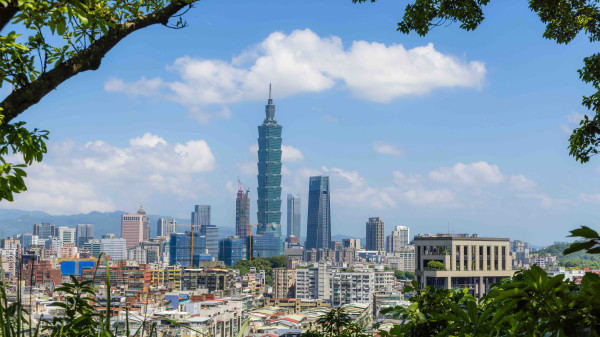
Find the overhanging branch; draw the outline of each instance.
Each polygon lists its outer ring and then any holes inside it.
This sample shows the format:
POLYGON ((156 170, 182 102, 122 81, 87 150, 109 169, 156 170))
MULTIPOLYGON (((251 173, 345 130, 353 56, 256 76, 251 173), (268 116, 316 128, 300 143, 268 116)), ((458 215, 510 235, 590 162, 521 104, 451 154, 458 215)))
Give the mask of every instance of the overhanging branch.
POLYGON ((40 75, 36 80, 10 93, 0 104, 1 113, 4 117, 3 124, 8 123, 31 106, 37 103, 46 95, 66 80, 81 72, 98 69, 104 56, 126 36, 140 29, 156 24, 167 25, 169 19, 179 11, 190 4, 190 1, 174 1, 167 6, 154 12, 114 26, 103 36, 77 55, 65 61, 49 71, 40 75))

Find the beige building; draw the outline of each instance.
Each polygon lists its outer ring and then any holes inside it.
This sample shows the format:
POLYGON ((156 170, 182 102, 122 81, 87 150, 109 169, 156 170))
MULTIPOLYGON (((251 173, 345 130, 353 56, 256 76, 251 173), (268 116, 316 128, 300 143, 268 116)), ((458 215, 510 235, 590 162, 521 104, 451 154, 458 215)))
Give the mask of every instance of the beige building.
POLYGON ((416 276, 421 288, 432 284, 435 288, 458 289, 467 287, 474 296, 480 297, 486 294, 491 284, 498 282, 502 279, 512 277, 514 273, 512 269, 512 260, 510 252, 510 243, 508 238, 480 238, 475 234, 471 236, 464 234, 438 234, 436 235, 419 235, 414 238, 415 246, 416 276))
POLYGON ((274 268, 273 271, 273 294, 274 298, 291 298, 295 297, 296 277, 296 269, 280 268, 274 268))

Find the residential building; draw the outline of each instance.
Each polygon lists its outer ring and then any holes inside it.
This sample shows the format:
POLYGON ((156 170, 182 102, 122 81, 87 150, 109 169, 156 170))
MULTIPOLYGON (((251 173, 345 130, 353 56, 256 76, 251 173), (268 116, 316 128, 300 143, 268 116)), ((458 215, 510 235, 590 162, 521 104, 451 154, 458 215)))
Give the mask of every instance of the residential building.
POLYGON ((415 272, 415 255, 414 246, 409 246, 393 253, 386 254, 386 263, 388 267, 392 269, 411 272, 415 272))
POLYGON ((57 229, 57 235, 61 242, 66 243, 76 243, 76 229, 74 228, 63 226, 59 226, 57 229))
POLYGON ((272 270, 273 274, 273 296, 276 298, 291 298, 295 297, 296 274, 296 270, 292 268, 291 269, 285 268, 276 268, 272 270))
POLYGON ((146 264, 147 262, 147 258, 148 254, 146 249, 145 249, 140 246, 136 246, 127 250, 127 260, 131 261, 135 261, 139 264, 146 264))
POLYGON ((25 250, 30 246, 33 245, 38 245, 39 240, 37 235, 33 235, 33 234, 28 233, 26 234, 21 234, 19 238, 22 249, 25 250))
POLYGON ((266 116, 263 122, 258 128, 259 133, 258 144, 258 161, 257 216, 258 225, 257 234, 262 234, 272 232, 277 234, 273 237, 271 250, 280 249, 276 255, 280 255, 282 251, 281 238, 282 238, 281 225, 281 169, 282 165, 281 160, 282 127, 277 122, 275 118, 275 106, 271 97, 271 89, 269 89, 269 98, 265 110, 266 116), (276 242, 274 238, 277 238, 280 242, 276 242))
POLYGON ((395 276, 394 271, 390 270, 385 270, 384 266, 380 265, 374 266, 374 293, 378 295, 384 295, 382 296, 391 295, 394 291, 394 287, 396 283, 396 279, 395 276))
POLYGON ((126 239, 126 248, 128 249, 136 246, 143 241, 144 237, 144 215, 137 213, 127 213, 121 215, 121 238, 126 239))
POLYGON ((396 226, 394 230, 391 234, 386 237, 386 252, 390 253, 399 251, 410 245, 409 228, 404 226, 396 226))
POLYGON ((56 236, 56 229, 54 224, 46 223, 42 222, 41 224, 34 224, 33 227, 33 235, 37 235, 41 239, 48 239, 48 238, 56 236))
POLYGON ((296 268, 296 298, 307 299, 330 299, 331 295, 331 277, 330 266, 325 263, 318 263, 317 267, 307 268, 296 268))
POLYGON ((288 237, 292 235, 299 239, 301 238, 301 199, 300 194, 295 194, 289 193, 287 196, 287 235, 288 237))
POLYGON ((366 250, 371 251, 385 252, 384 245, 384 223, 380 217, 371 217, 366 224, 366 250))
POLYGON ((309 178, 309 193, 308 206, 307 229, 307 236, 305 246, 306 249, 328 249, 331 242, 331 226, 329 176, 315 176, 309 178))
POLYGON ((228 270, 214 268, 216 269, 183 269, 181 275, 181 290, 188 290, 207 289, 211 293, 219 292, 223 296, 228 296, 232 295, 235 289, 235 282, 233 272, 228 270))
POLYGON ((94 239, 94 225, 92 224, 77 224, 76 229, 76 241, 77 247, 83 248, 84 244, 90 240, 94 239))
POLYGON ((192 252, 192 244, 191 240, 192 234, 190 231, 185 233, 175 233, 170 235, 169 253, 170 261, 169 265, 179 265, 183 267, 190 267, 192 264, 197 266, 202 257, 207 255, 206 238, 198 233, 193 233, 193 255, 192 252))
POLYGON ((222 239, 219 244, 219 260, 224 262, 227 266, 232 266, 238 261, 244 259, 244 251, 243 240, 238 236, 229 236, 229 237, 222 239))
POLYGON ((356 303, 371 303, 372 301, 375 288, 375 274, 373 269, 356 270, 348 269, 337 269, 332 272, 331 281, 331 303, 334 308, 345 304, 356 303))
POLYGON ((118 261, 127 259, 127 240, 123 238, 111 238, 109 239, 101 239, 102 252, 108 256, 112 260, 118 261))
POLYGON ((499 282, 502 278, 509 278, 513 276, 514 272, 512 268, 512 258, 510 254, 510 243, 508 238, 480 238, 475 234, 471 236, 467 234, 439 234, 435 235, 417 235, 414 240, 415 248, 416 269, 415 274, 421 288, 431 285, 437 288, 454 289, 461 289, 468 288, 472 296, 481 297, 487 293, 491 284, 499 282))
POLYGON ((141 216, 142 220, 142 240, 140 241, 148 241, 150 237, 150 224, 149 219, 145 211, 141 205, 137 213, 141 216))
POLYGON ((170 234, 176 233, 176 220, 172 218, 162 218, 162 217, 157 220, 157 236, 170 236, 170 234))
POLYGON ((351 248, 355 250, 357 250, 361 249, 360 240, 361 239, 343 239, 342 242, 342 246, 345 248, 351 248))
POLYGON ((218 229, 215 225, 211 224, 211 205, 195 205, 195 210, 191 214, 191 224, 196 227, 200 229, 200 235, 205 236, 205 244, 209 254, 215 257, 218 257, 219 250, 218 249, 218 229))
POLYGON ((83 248, 83 249, 88 251, 92 257, 98 258, 102 252, 103 251, 102 246, 101 240, 97 239, 93 239, 84 243, 83 248))
POLYGON ((244 187, 242 183, 238 180, 238 190, 236 198, 236 235, 241 239, 243 243, 243 247, 247 247, 247 238, 251 235, 250 214, 250 207, 249 190, 244 187))

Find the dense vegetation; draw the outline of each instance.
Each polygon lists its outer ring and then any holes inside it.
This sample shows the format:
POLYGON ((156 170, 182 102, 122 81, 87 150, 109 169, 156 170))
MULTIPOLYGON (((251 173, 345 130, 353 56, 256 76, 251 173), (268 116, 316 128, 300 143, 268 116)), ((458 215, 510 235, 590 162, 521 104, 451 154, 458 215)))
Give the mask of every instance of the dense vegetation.
POLYGON ((397 270, 394 270, 394 274, 396 278, 396 279, 403 280, 415 280, 415 273, 413 272, 409 272, 397 270))
POLYGON ((242 276, 247 274, 250 270, 250 268, 255 267, 257 271, 265 270, 265 281, 267 285, 272 285, 272 268, 282 268, 286 267, 287 257, 282 255, 282 256, 271 257, 269 258, 256 258, 251 261, 247 260, 240 260, 235 263, 232 267, 232 269, 239 269, 242 276))
POLYGON ((541 256, 547 254, 555 255, 560 265, 569 268, 575 268, 582 269, 587 267, 593 270, 597 270, 600 269, 600 256, 595 254, 590 254, 583 251, 573 253, 566 255, 562 253, 570 246, 570 243, 558 243, 534 252, 532 252, 541 256))

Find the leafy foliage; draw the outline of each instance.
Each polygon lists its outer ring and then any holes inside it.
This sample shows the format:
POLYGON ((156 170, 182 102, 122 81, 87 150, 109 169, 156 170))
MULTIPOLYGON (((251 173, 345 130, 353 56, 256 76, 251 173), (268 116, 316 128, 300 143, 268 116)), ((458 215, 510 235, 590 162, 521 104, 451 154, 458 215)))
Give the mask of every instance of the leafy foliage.
POLYGON ((443 262, 437 261, 432 260, 427 263, 427 268, 429 268, 439 270, 445 270, 445 265, 443 262))
POLYGON ((183 28, 185 23, 178 11, 191 5, 195 0, 109 1, 84 0, 64 1, 42 0, 0 0, 0 87, 10 85, 11 91, 0 103, 0 196, 0 200, 13 201, 15 194, 26 190, 24 169, 34 162, 40 162, 47 150, 45 142, 48 138, 48 131, 35 129, 28 132, 24 122, 10 124, 17 116, 36 103, 62 83, 80 72, 98 69, 105 54, 125 37, 136 30, 158 23, 174 28, 183 28), (179 18, 171 26, 168 20, 173 17, 179 18))
POLYGON ((345 337, 364 337, 371 336, 370 334, 366 334, 364 327, 359 324, 352 321, 352 317, 341 307, 330 310, 326 315, 319 318, 316 322, 317 327, 313 330, 312 328, 303 335, 307 337, 332 337, 336 336, 345 337))
POLYGON ((558 243, 540 250, 533 252, 540 255, 549 254, 556 256, 559 263, 559 265, 569 268, 575 268, 582 269, 587 267, 596 270, 600 269, 600 255, 587 253, 583 250, 567 254, 562 253, 572 244, 566 243, 558 243))
MULTIPOLYGON (((591 44, 600 41, 600 8, 598 0, 529 0, 529 7, 546 26, 543 37, 555 41, 560 44, 568 44, 580 33, 586 35, 591 44)), ((476 29, 485 18, 483 9, 491 0, 416 0, 406 5, 402 20, 398 25, 397 31, 407 34, 413 31, 422 36, 426 35, 432 28, 458 22, 461 28, 468 31, 476 29)), ((592 85, 594 91, 589 95, 583 97, 582 105, 591 112, 580 123, 579 127, 574 130, 569 140, 569 154, 582 163, 588 162, 592 156, 598 154, 600 143, 600 52, 584 58, 582 68, 578 70, 579 76, 582 81, 592 85)), ((355 3, 362 3, 370 0, 351 0, 355 3)))
POLYGON ((415 278, 415 273, 413 272, 409 272, 397 270, 394 270, 394 274, 397 279, 404 280, 414 280, 415 278))
POLYGON ((255 258, 252 260, 240 260, 235 263, 231 268, 240 270, 240 275, 246 275, 253 266, 257 271, 261 270, 265 270, 265 276, 267 285, 272 285, 272 268, 281 268, 286 267, 287 257, 282 255, 283 256, 279 256, 267 258, 255 258))

